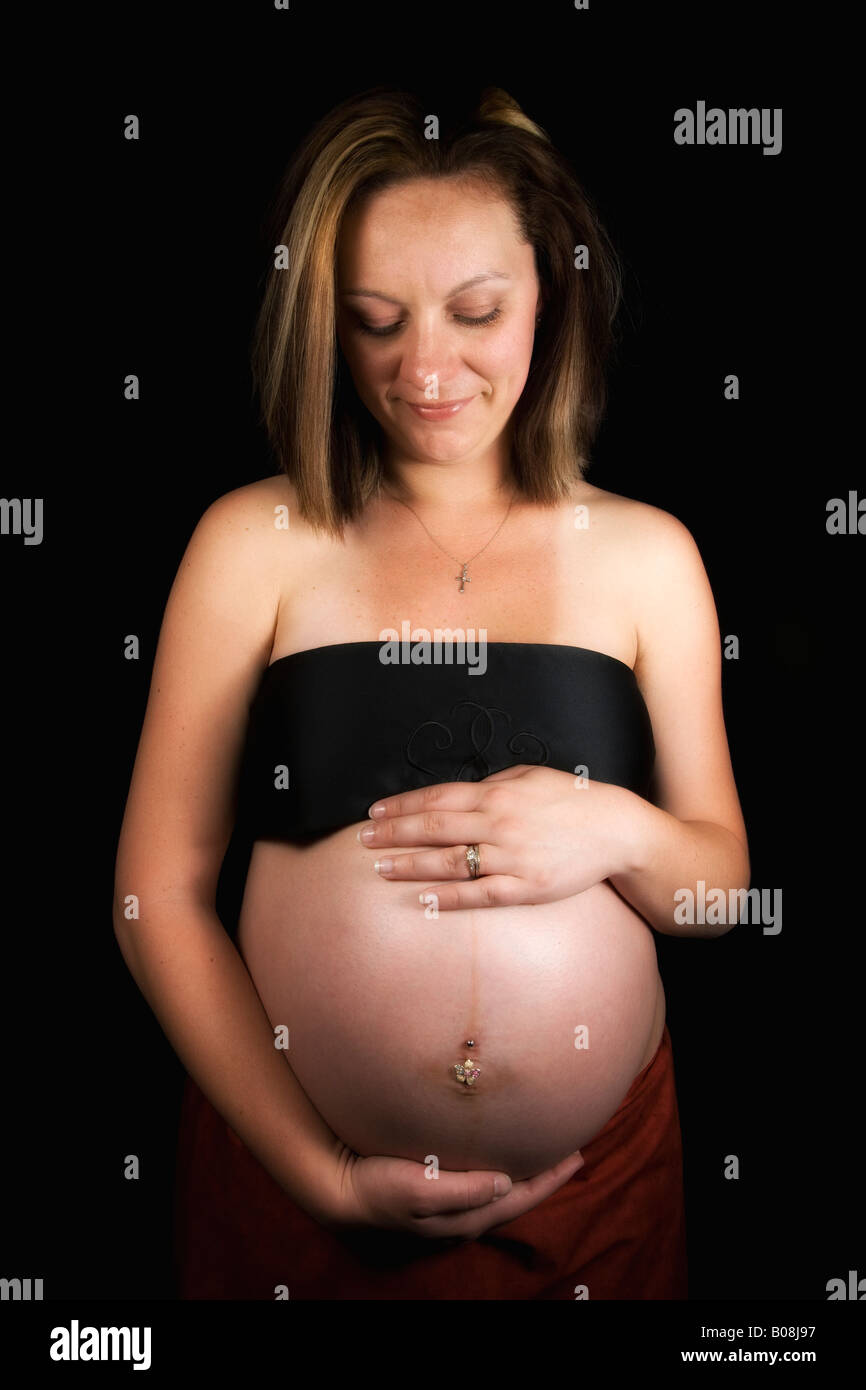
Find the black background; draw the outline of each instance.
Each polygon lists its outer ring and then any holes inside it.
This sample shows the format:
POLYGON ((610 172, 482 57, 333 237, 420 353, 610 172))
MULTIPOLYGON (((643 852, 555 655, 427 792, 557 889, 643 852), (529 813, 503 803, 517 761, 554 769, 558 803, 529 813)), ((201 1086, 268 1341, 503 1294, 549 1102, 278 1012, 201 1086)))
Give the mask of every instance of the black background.
POLYGON ((276 181, 304 133, 341 98, 381 82, 420 88, 433 112, 491 82, 506 88, 571 158, 627 266, 623 338, 590 481, 673 512, 695 535, 714 591, 722 633, 740 637, 740 660, 723 662, 725 716, 750 843, 754 886, 783 890, 783 930, 775 937, 747 924, 714 941, 656 937, 674 1048, 684 1147, 692 1299, 826 1299, 826 1281, 865 1269, 857 1147, 861 976, 859 602, 855 570, 864 539, 826 533, 827 500, 864 488, 862 453, 845 439, 841 406, 852 386, 831 313, 845 309, 851 281, 848 189, 838 179, 840 97, 797 76, 808 41, 782 5, 688 7, 540 4, 508 13, 491 7, 319 7, 294 4, 286 14, 260 3, 192 13, 117 11, 74 32, 55 102, 41 109, 34 90, 19 113, 34 146, 17 150, 21 255, 6 271, 33 300, 12 416, 27 413, 27 444, 5 460, 4 496, 45 497, 43 545, 2 537, 4 580, 6 1070, 3 1274, 45 1278, 45 1298, 171 1298, 167 1245, 181 1066, 123 963, 110 926, 114 859, 164 602, 192 528, 213 498, 274 471, 252 402, 247 352, 268 253, 261 231, 276 181), (783 149, 675 146, 672 112, 701 100, 723 107, 783 107, 783 149), (126 373, 141 376, 143 401, 122 400, 126 373), (740 1155, 740 1181, 723 1180, 724 1155, 740 1155), (140 1155, 141 1181, 123 1179, 123 1157, 140 1155), (126 114, 141 116, 141 140, 122 139, 126 114), (140 635, 142 660, 123 659, 126 634, 140 635), (724 376, 739 375, 741 400, 723 399, 724 376))

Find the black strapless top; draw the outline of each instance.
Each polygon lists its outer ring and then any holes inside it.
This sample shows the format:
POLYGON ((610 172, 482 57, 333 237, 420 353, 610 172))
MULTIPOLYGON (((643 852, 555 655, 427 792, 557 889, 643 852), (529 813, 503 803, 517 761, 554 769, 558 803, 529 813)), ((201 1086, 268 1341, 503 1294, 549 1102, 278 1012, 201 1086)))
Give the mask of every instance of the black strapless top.
MULTIPOLYGON (((589 649, 558 644, 487 642, 485 673, 472 675, 468 664, 384 664, 380 659, 381 641, 355 641, 307 649, 279 658, 266 668, 251 706, 239 784, 238 828, 251 842, 260 838, 308 841, 365 818, 375 799, 444 781, 479 781, 491 773, 519 764, 545 765, 625 787, 645 796, 656 756, 650 718, 633 671, 617 658, 589 649)), ((450 643, 428 647, 447 656, 450 643)))

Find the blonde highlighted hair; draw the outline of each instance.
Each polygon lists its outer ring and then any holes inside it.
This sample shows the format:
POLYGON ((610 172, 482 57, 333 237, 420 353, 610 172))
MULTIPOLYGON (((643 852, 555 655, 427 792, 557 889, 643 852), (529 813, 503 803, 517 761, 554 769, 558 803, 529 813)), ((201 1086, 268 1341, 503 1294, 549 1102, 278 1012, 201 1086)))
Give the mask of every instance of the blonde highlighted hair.
POLYGON ((512 414, 512 479, 520 495, 547 504, 567 498, 589 462, 589 450, 601 422, 606 398, 604 369, 613 343, 613 324, 621 296, 622 276, 618 257, 590 201, 571 168, 546 135, 502 88, 486 88, 472 115, 439 130, 439 139, 425 139, 425 113, 416 94, 379 86, 341 102, 317 123, 286 171, 272 209, 275 244, 287 247, 287 267, 270 269, 252 343, 252 370, 263 422, 280 467, 295 486, 302 515, 312 525, 339 536, 376 493, 383 476, 381 427, 358 398, 335 332, 337 243, 346 212, 376 191, 417 178, 470 178, 482 180, 512 205, 523 238, 533 246, 544 309, 525 386, 512 414), (575 269, 574 247, 588 247, 588 269, 575 269))

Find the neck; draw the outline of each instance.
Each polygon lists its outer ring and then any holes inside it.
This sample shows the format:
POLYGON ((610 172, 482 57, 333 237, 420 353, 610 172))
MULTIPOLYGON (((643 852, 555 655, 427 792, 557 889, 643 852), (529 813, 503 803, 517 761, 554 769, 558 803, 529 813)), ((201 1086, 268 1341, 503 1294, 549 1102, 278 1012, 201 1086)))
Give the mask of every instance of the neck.
POLYGON ((455 460, 420 460, 396 456, 392 450, 385 453, 382 487, 386 493, 423 513, 425 517, 458 518, 465 520, 488 512, 499 514, 515 495, 507 441, 502 439, 499 447, 490 448, 476 456, 455 460))

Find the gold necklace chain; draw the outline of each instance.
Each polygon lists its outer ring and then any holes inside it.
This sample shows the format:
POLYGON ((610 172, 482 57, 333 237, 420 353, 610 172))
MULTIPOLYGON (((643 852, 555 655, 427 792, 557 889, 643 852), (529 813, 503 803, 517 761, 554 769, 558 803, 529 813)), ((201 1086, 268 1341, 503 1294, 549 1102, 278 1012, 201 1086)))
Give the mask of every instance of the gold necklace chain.
POLYGON ((386 493, 412 512, 430 538, 438 548, 450 558, 462 566, 462 574, 454 577, 460 582, 460 593, 464 592, 465 583, 471 582, 468 572, 468 565, 486 549, 502 528, 512 508, 516 494, 512 495, 508 508, 505 515, 493 534, 481 549, 467 560, 463 562, 446 551, 432 535, 429 530, 411 506, 392 494, 386 493))

